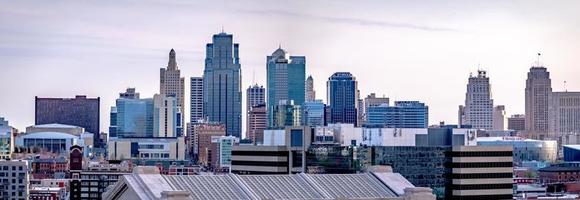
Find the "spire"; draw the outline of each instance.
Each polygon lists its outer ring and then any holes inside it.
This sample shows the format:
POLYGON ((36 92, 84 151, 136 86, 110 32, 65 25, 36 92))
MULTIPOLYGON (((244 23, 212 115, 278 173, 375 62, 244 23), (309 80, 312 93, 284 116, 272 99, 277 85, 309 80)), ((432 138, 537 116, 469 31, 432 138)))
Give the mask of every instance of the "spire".
POLYGON ((168 70, 177 70, 176 55, 175 51, 173 50, 175 49, 171 49, 171 50, 169 54, 168 70))

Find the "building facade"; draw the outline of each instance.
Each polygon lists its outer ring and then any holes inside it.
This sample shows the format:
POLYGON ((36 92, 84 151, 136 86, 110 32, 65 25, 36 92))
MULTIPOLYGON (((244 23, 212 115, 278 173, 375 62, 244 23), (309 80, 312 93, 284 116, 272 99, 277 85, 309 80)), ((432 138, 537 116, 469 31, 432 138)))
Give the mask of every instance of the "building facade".
POLYGON ((468 80, 466 96, 465 101, 465 105, 462 107, 460 107, 459 118, 459 125, 470 125, 474 128, 478 129, 491 130, 493 129, 493 100, 491 94, 491 87, 489 79, 487 76, 487 72, 482 70, 478 70, 477 76, 470 75, 468 80))
POLYGON ((314 87, 314 82, 312 76, 308 76, 305 83, 305 101, 312 101, 316 100, 316 93, 314 87))
POLYGON ((29 169, 28 162, 21 160, 0 160, 0 175, 3 184, 0 184, 0 199, 19 200, 27 200, 29 197, 29 169))
POLYGON ((264 131, 267 127, 267 122, 268 118, 267 109, 265 104, 260 104, 262 105, 257 105, 250 108, 247 119, 248 123, 247 134, 247 138, 251 140, 253 144, 261 144, 263 141, 263 135, 264 131))
POLYGON ((514 183, 513 176, 513 156, 512 147, 508 146, 455 146, 451 152, 450 172, 451 181, 447 189, 448 193, 446 196, 450 199, 512 199, 514 183))
POLYGON ((507 119, 508 123, 508 127, 507 127, 509 130, 524 131, 526 127, 525 125, 526 119, 524 115, 520 114, 515 114, 517 115, 513 115, 507 119))
POLYGON ((190 122, 195 122, 199 120, 203 120, 204 119, 203 114, 203 77, 191 77, 190 80, 190 122))
POLYGON ((181 119, 183 119, 180 109, 177 103, 176 97, 166 96, 156 94, 153 99, 154 111, 153 113, 154 137, 181 137, 183 128, 181 119))
POLYGON ((86 131, 94 134, 94 140, 97 147, 100 147, 100 98, 89 98, 80 95, 73 98, 47 98, 35 97, 35 125, 56 123, 61 124, 73 125, 85 128, 86 131))
POLYGON ((206 54, 204 74, 204 110, 203 108, 204 116, 211 122, 219 122, 225 124, 226 128, 226 134, 241 138, 241 123, 242 119, 241 112, 242 108, 241 85, 241 66, 239 62, 239 44, 233 42, 233 35, 223 32, 218 34, 213 35, 212 42, 206 45, 206 54))
POLYGON ((367 112, 367 125, 374 126, 380 126, 394 128, 427 128, 428 124, 428 108, 425 104, 418 101, 396 101, 394 106, 389 106, 388 104, 384 104, 372 106, 369 106, 367 112))
POLYGON ((183 137, 164 138, 154 137, 147 138, 118 138, 110 139, 107 146, 108 160, 125 160, 142 161, 144 162, 149 160, 154 161, 166 161, 185 160, 186 145, 183 137))
POLYGON ((188 149, 190 153, 191 158, 198 163, 204 165, 208 165, 210 160, 211 155, 209 154, 211 150, 212 136, 226 136, 226 129, 225 125, 220 123, 206 122, 201 123, 192 123, 189 128, 188 141, 188 149))
POLYGON ((558 138, 564 135, 569 134, 580 134, 580 92, 569 92, 552 92, 549 98, 549 131, 550 135, 558 138))
POLYGON ((3 118, 1 116, 0 118, 0 160, 7 160, 11 158, 12 153, 14 150, 14 135, 12 127, 9 126, 9 122, 3 118))
POLYGON ((358 117, 358 104, 357 100, 359 99, 358 83, 355 78, 351 73, 347 72, 337 72, 330 77, 327 82, 327 92, 328 106, 330 110, 330 114, 328 123, 348 123, 357 125, 358 117))
POLYGON ((549 127, 549 97, 552 91, 550 74, 545 67, 539 66, 539 62, 536 66, 531 67, 527 76, 525 92, 525 113, 526 121, 525 119, 526 130, 528 133, 530 138, 537 139, 543 139, 549 137, 548 133, 549 127))
MULTIPOLYGON (((295 105, 301 105, 305 100, 305 74, 306 58, 303 56, 290 56, 288 52, 280 48, 279 48, 266 58, 267 68, 267 91, 268 101, 267 101, 270 119, 272 117, 274 109, 273 108, 279 105, 280 101, 293 101, 295 105)), ((269 121, 269 125, 272 126, 272 121, 269 121)))
POLYGON ((111 112, 110 127, 111 129, 109 137, 117 137, 121 138, 132 137, 154 137, 154 101, 152 98, 140 99, 134 88, 132 90, 128 89, 126 93, 120 93, 119 97, 116 101, 116 106, 111 108, 111 112), (128 94, 132 92, 132 96, 128 94))
POLYGON ((384 96, 382 97, 377 97, 375 93, 371 93, 365 97, 363 102, 364 106, 360 109, 362 109, 364 114, 363 115, 364 121, 365 123, 368 122, 368 117, 369 107, 379 106, 384 105, 389 106, 389 98, 384 96))
POLYGON ((501 131, 506 130, 508 124, 507 123, 507 119, 506 115, 505 106, 503 105, 498 105, 494 107, 493 114, 493 123, 492 130, 501 131))
POLYGON ((478 137, 477 140, 477 146, 509 146, 513 147, 513 161, 516 163, 521 163, 525 161, 531 161, 552 162, 556 161, 557 157, 558 147, 557 141, 553 140, 542 140, 526 139, 518 137, 478 137))
POLYGON ((317 126, 323 126, 326 124, 325 121, 325 104, 321 101, 323 100, 315 100, 311 101, 305 101, 302 107, 302 115, 303 125, 308 126, 314 127, 317 126))
POLYGON ((272 107, 271 117, 269 120, 270 124, 269 128, 283 128, 287 126, 301 126, 302 122, 302 107, 299 105, 294 105, 293 101, 281 100, 277 106, 272 107))

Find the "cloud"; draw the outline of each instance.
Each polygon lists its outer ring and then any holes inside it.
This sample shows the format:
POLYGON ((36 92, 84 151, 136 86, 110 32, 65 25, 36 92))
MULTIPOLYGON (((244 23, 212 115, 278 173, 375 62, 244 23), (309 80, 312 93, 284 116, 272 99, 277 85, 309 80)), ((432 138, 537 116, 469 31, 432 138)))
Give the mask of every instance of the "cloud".
POLYGON ((323 21, 333 23, 337 23, 353 25, 368 26, 373 26, 385 28, 395 28, 410 29, 424 31, 449 32, 461 32, 461 30, 447 27, 438 27, 415 24, 409 23, 391 22, 375 20, 347 17, 336 17, 320 16, 302 13, 292 12, 288 11, 274 10, 239 10, 239 12, 248 14, 259 15, 272 15, 292 17, 323 21))

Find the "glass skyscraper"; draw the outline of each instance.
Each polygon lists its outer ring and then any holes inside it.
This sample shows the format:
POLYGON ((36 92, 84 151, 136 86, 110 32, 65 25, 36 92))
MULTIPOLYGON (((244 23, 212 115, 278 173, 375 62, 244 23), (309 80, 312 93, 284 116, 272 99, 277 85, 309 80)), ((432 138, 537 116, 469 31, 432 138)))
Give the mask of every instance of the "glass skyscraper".
POLYGON ((428 107, 423 103, 416 101, 396 101, 394 106, 389 106, 388 104, 384 104, 377 106, 371 106, 367 108, 367 125, 375 126, 379 126, 393 128, 428 128, 428 107))
POLYGON ((321 101, 323 100, 314 100, 312 101, 308 101, 304 102, 303 107, 303 112, 302 116, 303 122, 304 120, 303 125, 308 126, 314 127, 315 126, 324 126, 325 124, 325 104, 321 101))
POLYGON ((111 125, 113 125, 113 121, 116 122, 116 136, 120 138, 131 137, 154 137, 154 102, 152 98, 142 99, 130 99, 120 98, 116 100, 116 111, 117 111, 115 120, 111 119, 111 125))
MULTIPOLYGON (((305 68, 306 60, 304 56, 290 56, 288 52, 280 48, 273 52, 271 56, 267 56, 267 79, 268 113, 272 119, 273 107, 277 106, 283 100, 293 101, 295 105, 302 105, 305 99, 305 68)), ((273 121, 269 121, 269 125, 272 126, 273 121)))
POLYGON ((241 138, 241 132, 241 67, 239 60, 239 44, 233 42, 233 35, 224 32, 213 35, 212 42, 206 45, 206 54, 204 74, 204 83, 203 87, 204 93, 203 100, 204 110, 203 108, 204 116, 212 122, 218 122, 226 124, 226 134, 241 138))
POLYGON ((329 123, 344 123, 353 124, 357 127, 358 114, 357 110, 359 97, 358 84, 355 77, 351 73, 347 72, 336 72, 331 76, 327 82, 327 94, 328 104, 330 111, 329 123))

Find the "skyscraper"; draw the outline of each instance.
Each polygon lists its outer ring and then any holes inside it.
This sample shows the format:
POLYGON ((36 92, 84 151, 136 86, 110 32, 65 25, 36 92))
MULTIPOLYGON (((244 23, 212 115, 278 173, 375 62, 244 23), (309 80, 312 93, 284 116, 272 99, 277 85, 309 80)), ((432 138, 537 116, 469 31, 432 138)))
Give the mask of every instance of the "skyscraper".
POLYGON ((564 92, 552 92, 549 99, 549 129, 550 137, 558 137, 568 134, 576 134, 580 133, 580 92, 570 92, 566 91, 564 92))
POLYGON ((507 118, 506 114, 505 107, 504 105, 498 105, 494 107, 493 112, 493 126, 492 130, 506 130, 507 126, 507 118))
POLYGON ((550 75, 546 68, 537 63, 537 66, 531 67, 527 76, 525 92, 525 115, 526 119, 525 123, 527 132, 532 139, 544 139, 547 135, 549 123, 548 116, 549 116, 548 105, 549 97, 552 91, 550 75))
POLYGON ((153 98, 154 111, 153 114, 154 133, 154 137, 178 137, 182 136, 182 123, 181 121, 182 117, 176 98, 171 96, 165 96, 156 94, 153 98))
MULTIPOLYGON (((246 138, 247 138, 251 139, 255 137, 255 134, 251 132, 254 131, 251 126, 256 124, 251 121, 252 113, 251 113, 254 108, 258 106, 263 105, 264 108, 255 108, 259 110, 255 110, 253 111, 258 113, 253 113, 254 115, 260 113, 259 111, 263 110, 267 112, 267 110, 265 106, 265 94, 266 96, 265 88, 256 84, 253 85, 247 88, 246 93, 246 101, 247 105, 246 110, 246 138)), ((267 119, 263 122, 267 123, 267 119)), ((255 143, 255 140, 251 140, 254 141, 255 143)))
POLYGON ((88 132, 93 133, 94 141, 96 147, 100 147, 101 144, 100 139, 100 115, 99 111, 100 107, 100 98, 88 98, 85 96, 76 95, 75 98, 43 98, 35 97, 35 125, 55 123, 71 125, 82 127, 88 132))
POLYGON ((325 104, 321 101, 323 100, 316 100, 312 101, 308 101, 304 102, 302 111, 303 111, 302 117, 303 123, 303 125, 308 126, 314 127, 317 126, 324 126, 325 124, 325 104))
POLYGON ((204 117, 206 117, 212 122, 217 122, 224 123, 226 127, 226 134, 238 137, 238 139, 241 135, 241 81, 241 66, 239 62, 239 44, 233 42, 233 35, 224 32, 213 35, 212 42, 206 45, 206 54, 204 74, 204 95, 203 99, 204 103, 204 117))
POLYGON ((184 78, 180 76, 180 71, 178 68, 176 60, 176 53, 172 48, 169 54, 169 59, 167 68, 160 68, 160 94, 163 96, 174 96, 177 101, 177 106, 183 109, 184 103, 184 78))
POLYGON ((190 122, 194 123, 203 118, 203 78, 201 77, 191 77, 190 80, 190 122))
POLYGON ((491 97, 491 88, 490 84, 489 79, 486 74, 486 71, 478 70, 477 76, 470 75, 468 80, 466 96, 465 101, 465 106, 460 108, 459 116, 460 120, 460 125, 470 125, 476 129, 492 130, 493 126, 493 101, 491 97))
MULTIPOLYGON (((280 102, 285 100, 294 102, 294 105, 302 105, 305 100, 305 68, 306 60, 304 56, 290 56, 288 52, 283 49, 279 48, 273 52, 271 56, 267 56, 266 63, 267 61, 267 89, 268 101, 267 101, 270 118, 272 119, 273 107, 277 106, 280 102)), ((268 124, 272 125, 271 120, 268 124)))
POLYGON ((281 100, 278 105, 272 108, 272 114, 269 120, 270 128, 284 128, 287 126, 302 126, 302 109, 300 105, 296 105, 290 100, 281 100))
POLYGON ((330 111, 329 123, 346 123, 353 124, 357 127, 357 121, 358 113, 357 109, 359 96, 358 91, 358 84, 355 77, 351 73, 347 72, 336 72, 331 76, 327 82, 327 94, 328 104, 330 111))
POLYGON ((306 78, 305 89, 306 101, 315 101, 316 99, 316 94, 314 88, 314 84, 312 76, 308 76, 307 80, 306 78))

